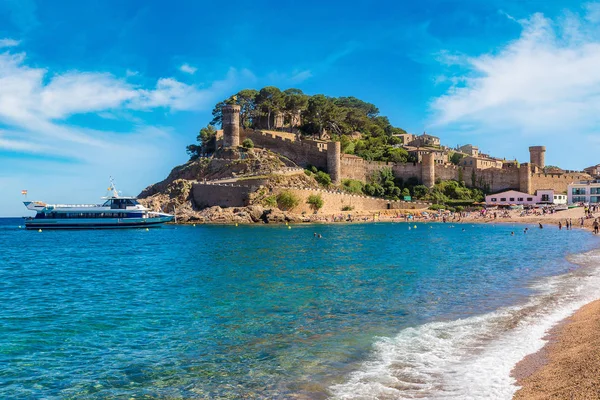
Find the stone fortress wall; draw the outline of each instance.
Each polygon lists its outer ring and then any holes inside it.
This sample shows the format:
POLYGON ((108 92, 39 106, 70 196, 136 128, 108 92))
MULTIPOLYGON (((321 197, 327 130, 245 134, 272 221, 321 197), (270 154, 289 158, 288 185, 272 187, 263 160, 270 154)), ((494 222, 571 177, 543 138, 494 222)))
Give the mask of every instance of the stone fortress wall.
POLYGON ((265 131, 245 129, 241 133, 242 141, 247 138, 252 140, 256 146, 262 147, 284 156, 301 166, 313 165, 322 169, 328 169, 327 164, 327 150, 326 143, 310 140, 296 141, 295 135, 283 132, 265 131))
POLYGON ((373 174, 384 168, 391 168, 394 176, 404 179, 414 178, 430 188, 438 180, 457 180, 462 179, 468 187, 473 186, 473 175, 475 175, 475 187, 487 187, 492 192, 513 189, 533 194, 537 189, 553 189, 558 192, 565 192, 569 184, 575 181, 591 179, 591 176, 583 172, 568 171, 564 173, 544 174, 543 170, 545 163, 545 146, 530 146, 530 163, 524 163, 518 168, 480 168, 437 163, 425 153, 421 163, 392 163, 368 161, 358 157, 341 153, 339 143, 306 139, 297 140, 296 135, 287 132, 241 129, 233 126, 238 119, 228 114, 235 114, 237 109, 227 110, 227 123, 223 124, 224 134, 223 143, 234 143, 237 139, 240 143, 247 137, 256 145, 280 154, 302 167, 313 165, 330 173, 333 181, 337 183, 344 179, 356 179, 367 182, 373 174))
MULTIPOLYGON (((415 202, 393 201, 373 197, 357 195, 330 190, 316 189, 300 189, 296 187, 281 186, 273 189, 270 195, 276 195, 284 191, 290 191, 298 197, 300 202, 292 211, 299 213, 313 214, 313 211, 307 203, 308 196, 316 194, 320 194, 324 202, 323 208, 319 210, 319 214, 336 214, 345 213, 342 209, 347 206, 360 211, 375 211, 387 209, 426 209, 431 204, 423 202, 415 202)), ((193 183, 192 194, 196 206, 202 208, 214 206, 227 207, 243 207, 249 205, 251 194, 259 189, 258 185, 218 183, 199 183, 193 183)))

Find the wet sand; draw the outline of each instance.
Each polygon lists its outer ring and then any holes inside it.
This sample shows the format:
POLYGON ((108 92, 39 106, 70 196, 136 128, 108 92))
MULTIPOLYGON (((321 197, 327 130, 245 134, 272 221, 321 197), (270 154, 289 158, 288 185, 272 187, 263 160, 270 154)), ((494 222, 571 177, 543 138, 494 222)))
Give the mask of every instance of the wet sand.
POLYGON ((513 374, 522 388, 516 392, 514 399, 523 400, 560 399, 600 399, 600 299, 582 307, 575 314, 553 329, 549 334, 549 341, 544 348, 534 355, 528 356, 515 367, 513 374))

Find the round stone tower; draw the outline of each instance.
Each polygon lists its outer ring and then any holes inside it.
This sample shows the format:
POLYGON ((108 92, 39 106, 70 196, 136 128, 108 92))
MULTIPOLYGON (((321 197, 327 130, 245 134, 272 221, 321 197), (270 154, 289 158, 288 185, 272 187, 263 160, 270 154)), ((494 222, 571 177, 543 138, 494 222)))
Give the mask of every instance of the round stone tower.
POLYGON ((519 190, 525 193, 532 194, 532 181, 530 164, 525 163, 520 165, 519 170, 519 190))
POLYGON ((225 105, 222 110, 222 118, 223 140, 223 148, 236 147, 240 145, 240 139, 239 141, 240 133, 240 111, 241 109, 239 105, 225 105))
POLYGON ((337 141, 335 142, 327 142, 327 169, 333 183, 339 184, 341 180, 341 143, 337 141))
POLYGON ((435 156, 433 152, 429 152, 422 155, 422 182, 424 186, 429 187, 433 187, 435 183, 435 156))
POLYGON ((531 146, 530 148, 529 146, 530 158, 530 162, 538 167, 538 168, 543 169, 545 168, 545 154, 546 150, 545 146, 531 146))

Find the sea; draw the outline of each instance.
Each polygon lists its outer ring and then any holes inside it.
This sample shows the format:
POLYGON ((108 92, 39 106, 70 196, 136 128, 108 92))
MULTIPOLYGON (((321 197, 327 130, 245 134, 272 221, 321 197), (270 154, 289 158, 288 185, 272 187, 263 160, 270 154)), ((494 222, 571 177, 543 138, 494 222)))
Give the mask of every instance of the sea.
POLYGON ((0 219, 0 398, 5 399, 443 399, 510 399, 517 388, 510 369, 525 356, 542 348, 546 331, 585 303, 600 297, 600 240, 589 232, 518 224, 398 223, 250 226, 169 225, 149 230, 25 231, 22 219, 0 219))

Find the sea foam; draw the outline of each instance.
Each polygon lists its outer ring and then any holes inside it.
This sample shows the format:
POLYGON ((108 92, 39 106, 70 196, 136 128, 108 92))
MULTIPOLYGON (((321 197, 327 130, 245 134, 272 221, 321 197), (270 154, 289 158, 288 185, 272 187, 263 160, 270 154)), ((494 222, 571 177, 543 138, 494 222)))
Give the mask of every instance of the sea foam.
POLYGON ((598 298, 597 289, 600 285, 600 249, 589 252, 569 257, 569 261, 582 267, 567 274, 542 279, 533 284, 535 294, 522 304, 497 310, 483 315, 450 321, 434 322, 405 329, 393 338, 380 338, 376 341, 371 357, 356 371, 350 374, 346 382, 331 387, 330 391, 335 399, 409 399, 417 398, 440 399, 510 399, 518 389, 516 381, 510 374, 515 365, 527 355, 539 351, 546 342, 545 337, 549 329, 585 304, 598 298))

